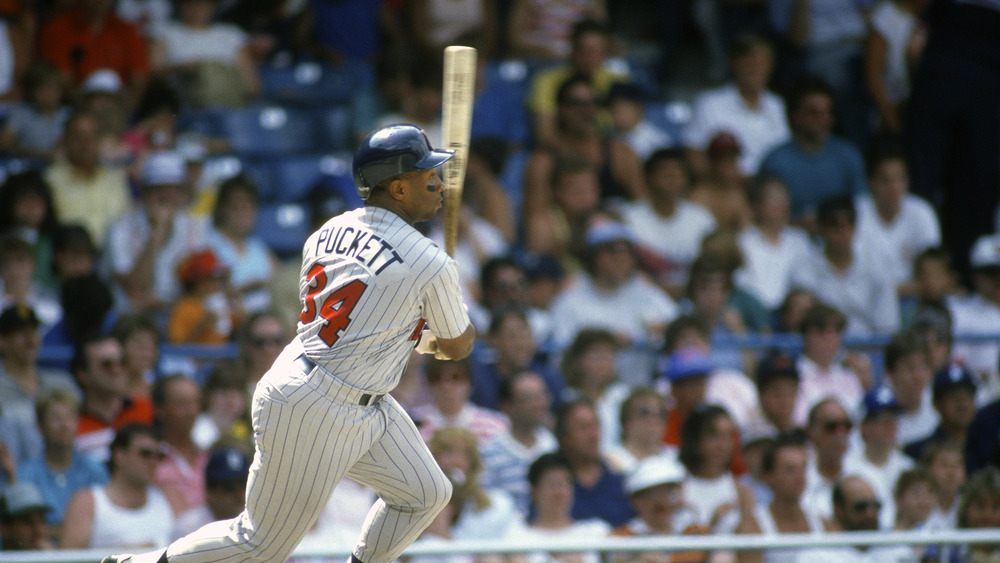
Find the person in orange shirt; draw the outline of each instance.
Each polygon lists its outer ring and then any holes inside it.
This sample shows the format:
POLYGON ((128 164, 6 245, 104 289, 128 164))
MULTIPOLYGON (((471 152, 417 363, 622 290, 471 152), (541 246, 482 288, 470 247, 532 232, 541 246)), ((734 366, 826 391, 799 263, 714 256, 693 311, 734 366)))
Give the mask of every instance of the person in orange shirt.
POLYGON ((171 344, 223 344, 229 342, 235 325, 239 320, 241 308, 228 283, 229 270, 221 264, 212 249, 204 249, 190 255, 178 265, 178 275, 186 293, 172 306, 167 325, 167 338, 171 344))

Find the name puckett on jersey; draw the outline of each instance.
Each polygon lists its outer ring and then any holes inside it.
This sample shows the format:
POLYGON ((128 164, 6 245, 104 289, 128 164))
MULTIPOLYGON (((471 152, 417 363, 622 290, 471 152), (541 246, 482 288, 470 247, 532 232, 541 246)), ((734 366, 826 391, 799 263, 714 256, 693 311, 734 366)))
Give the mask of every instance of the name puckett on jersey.
POLYGON ((349 226, 322 228, 318 233, 316 243, 315 254, 336 254, 357 259, 378 274, 391 264, 395 262, 402 263, 403 259, 391 245, 368 230, 349 226))

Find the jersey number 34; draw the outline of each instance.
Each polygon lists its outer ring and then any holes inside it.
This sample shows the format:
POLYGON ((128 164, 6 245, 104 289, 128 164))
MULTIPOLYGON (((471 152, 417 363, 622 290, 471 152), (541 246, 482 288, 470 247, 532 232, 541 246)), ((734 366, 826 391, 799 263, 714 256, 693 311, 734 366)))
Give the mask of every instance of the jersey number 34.
POLYGON ((328 295, 319 304, 320 293, 326 288, 327 282, 326 274, 322 265, 316 264, 308 271, 306 279, 310 287, 304 301, 304 308, 299 317, 300 322, 307 324, 312 323, 318 316, 326 320, 318 335, 327 345, 332 346, 338 339, 341 333, 351 321, 350 314, 367 288, 367 284, 359 280, 354 280, 338 288, 328 295))

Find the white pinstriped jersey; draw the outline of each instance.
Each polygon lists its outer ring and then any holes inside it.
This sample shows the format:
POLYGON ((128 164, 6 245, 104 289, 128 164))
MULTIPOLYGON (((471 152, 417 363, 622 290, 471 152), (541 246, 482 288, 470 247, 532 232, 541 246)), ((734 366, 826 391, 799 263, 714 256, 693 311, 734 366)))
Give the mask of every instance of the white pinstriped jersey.
POLYGON ((304 246, 299 296, 304 305, 296 330, 309 358, 348 385, 373 393, 387 393, 396 386, 425 321, 439 338, 457 338, 468 328, 470 321, 461 296, 456 263, 446 252, 395 213, 379 207, 367 206, 335 216, 308 238, 304 246))

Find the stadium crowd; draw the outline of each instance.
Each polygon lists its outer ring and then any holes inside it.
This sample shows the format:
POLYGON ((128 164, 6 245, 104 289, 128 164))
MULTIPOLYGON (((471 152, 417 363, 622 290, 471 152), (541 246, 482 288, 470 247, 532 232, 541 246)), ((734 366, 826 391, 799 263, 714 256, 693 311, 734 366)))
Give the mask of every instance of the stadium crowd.
MULTIPOLYGON (((11 550, 161 546, 209 522, 238 515, 253 455, 248 409, 253 388, 294 333, 299 312, 300 246, 306 234, 333 214, 362 205, 343 166, 355 141, 376 126, 401 121, 417 124, 440 146, 443 46, 466 43, 480 49, 478 82, 456 260, 479 340, 466 361, 442 361, 414 354, 393 395, 408 409, 456 490, 452 500, 418 542, 654 535, 1000 528, 1000 5, 994 0, 698 0, 665 2, 585 0, 12 0, 0 6, 0 549, 11 550), (697 69, 681 64, 694 51, 697 69)), ((454 563, 740 561, 1000 561, 1000 544, 708 552, 453 556, 454 563)), ((374 492, 345 480, 304 544, 346 549, 352 545, 374 492)), ((425 234, 443 242, 442 226, 433 221, 425 234)))

